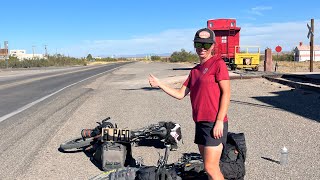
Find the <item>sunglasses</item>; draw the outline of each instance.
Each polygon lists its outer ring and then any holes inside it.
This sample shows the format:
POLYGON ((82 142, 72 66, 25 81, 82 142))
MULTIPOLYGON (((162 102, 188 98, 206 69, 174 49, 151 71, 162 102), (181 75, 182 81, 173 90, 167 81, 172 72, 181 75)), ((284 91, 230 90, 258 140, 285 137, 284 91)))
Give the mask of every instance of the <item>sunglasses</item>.
POLYGON ((212 45, 212 43, 205 43, 195 42, 194 45, 195 48, 204 48, 206 50, 210 49, 210 48, 212 45))

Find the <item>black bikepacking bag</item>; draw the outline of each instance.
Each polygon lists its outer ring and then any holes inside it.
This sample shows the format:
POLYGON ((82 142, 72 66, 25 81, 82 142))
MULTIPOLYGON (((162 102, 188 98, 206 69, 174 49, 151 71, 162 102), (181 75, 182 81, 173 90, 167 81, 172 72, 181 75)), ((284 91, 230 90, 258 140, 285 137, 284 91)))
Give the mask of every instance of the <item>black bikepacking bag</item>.
POLYGON ((156 173, 157 167, 155 166, 144 166, 140 168, 136 173, 136 180, 156 180, 156 173))
POLYGON ((99 167, 101 169, 104 171, 108 171, 114 169, 121 168, 125 166, 126 159, 127 153, 127 145, 121 143, 113 142, 105 142, 98 147, 93 155, 93 159, 95 160, 99 167))
POLYGON ((181 177, 177 175, 177 174, 174 167, 168 168, 164 167, 160 168, 155 166, 143 166, 136 172, 136 176, 135 180, 181 180, 181 177))
POLYGON ((230 133, 229 131, 227 138, 227 143, 224 148, 220 161, 220 167, 221 171, 224 176, 224 178, 230 180, 239 179, 243 179, 245 175, 245 163, 247 148, 246 149, 245 135, 242 133, 230 133))

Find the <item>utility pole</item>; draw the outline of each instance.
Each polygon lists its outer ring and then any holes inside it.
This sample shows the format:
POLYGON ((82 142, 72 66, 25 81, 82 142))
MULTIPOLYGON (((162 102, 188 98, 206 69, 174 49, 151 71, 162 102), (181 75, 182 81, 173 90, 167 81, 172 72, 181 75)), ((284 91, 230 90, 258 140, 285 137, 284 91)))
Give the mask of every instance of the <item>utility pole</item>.
POLYGON ((45 57, 48 57, 47 50, 47 45, 44 45, 45 49, 45 57))
POLYGON ((34 47, 36 46, 32 46, 33 56, 33 60, 34 58, 34 47))
POLYGON ((5 57, 6 63, 6 68, 8 68, 8 65, 9 61, 8 63, 9 59, 9 54, 8 45, 8 41, 4 41, 4 46, 6 53, 5 57))
POLYGON ((310 72, 313 72, 313 59, 314 55, 313 57, 314 51, 314 19, 311 19, 311 32, 312 30, 310 41, 310 72))
POLYGON ((313 72, 313 63, 314 47, 314 19, 311 19, 311 28, 308 23, 307 25, 309 31, 307 36, 309 40, 310 38, 310 72, 313 72))

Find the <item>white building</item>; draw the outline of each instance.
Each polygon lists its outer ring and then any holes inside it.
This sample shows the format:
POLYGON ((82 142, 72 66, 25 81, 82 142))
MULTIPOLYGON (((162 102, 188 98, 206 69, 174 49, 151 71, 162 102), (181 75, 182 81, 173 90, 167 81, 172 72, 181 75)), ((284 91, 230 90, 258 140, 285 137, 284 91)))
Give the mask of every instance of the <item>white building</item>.
MULTIPOLYGON (((298 46, 294 49, 295 55, 295 61, 309 61, 310 59, 310 46, 308 45, 303 45, 301 41, 298 46)), ((314 45, 313 52, 313 60, 316 61, 320 61, 320 45, 314 45)))
POLYGON ((102 59, 102 57, 98 56, 96 57, 92 57, 95 59, 102 59))
POLYGON ((45 59, 48 57, 46 57, 42 54, 26 54, 26 50, 10 50, 9 55, 13 57, 17 57, 19 60, 30 59, 45 59))

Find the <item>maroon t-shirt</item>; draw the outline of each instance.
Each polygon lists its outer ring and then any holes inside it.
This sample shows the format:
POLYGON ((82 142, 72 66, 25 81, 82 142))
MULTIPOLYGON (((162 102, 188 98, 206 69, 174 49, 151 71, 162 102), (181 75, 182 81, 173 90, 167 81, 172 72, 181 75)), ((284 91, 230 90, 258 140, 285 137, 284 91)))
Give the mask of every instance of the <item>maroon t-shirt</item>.
MULTIPOLYGON (((218 113, 220 102, 220 98, 221 92, 219 87, 218 82, 222 80, 230 80, 229 75, 226 64, 223 59, 218 56, 214 56, 208 60, 204 63, 196 66, 192 69, 187 79, 183 84, 190 89, 190 97, 192 106, 193 120, 196 122, 202 121, 206 121, 215 122, 218 113)), ((227 115, 224 119, 224 122, 228 121, 227 115)))

